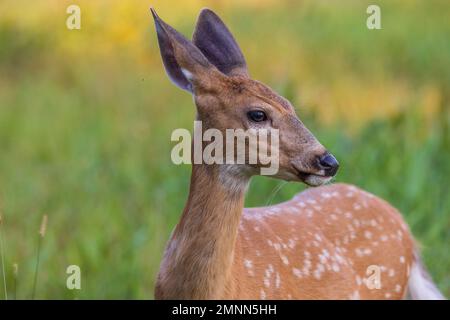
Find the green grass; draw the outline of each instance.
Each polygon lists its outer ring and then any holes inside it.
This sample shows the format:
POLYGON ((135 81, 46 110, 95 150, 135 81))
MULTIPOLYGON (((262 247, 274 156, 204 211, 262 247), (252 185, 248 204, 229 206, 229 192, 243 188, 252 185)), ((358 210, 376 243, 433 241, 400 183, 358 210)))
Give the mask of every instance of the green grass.
MULTIPOLYGON (((117 50, 105 58, 94 53, 58 55, 52 51, 60 40, 44 29, 18 29, 12 24, 0 24, 0 198, 4 215, 3 235, 9 295, 13 296, 14 279, 12 263, 19 263, 18 298, 29 298, 32 290, 39 226, 43 214, 48 214, 47 236, 42 243, 37 298, 152 298, 154 282, 165 243, 182 210, 189 186, 189 166, 174 166, 170 160, 170 135, 173 129, 181 127, 191 128, 195 112, 190 95, 175 88, 164 74, 151 24, 150 19, 142 38, 142 47, 148 50, 149 60, 137 63, 137 53, 117 50), (66 290, 66 267, 72 264, 80 265, 82 274, 81 291, 66 290)), ((338 158, 342 166, 336 180, 357 185, 384 198, 402 211, 414 234, 422 245, 425 262, 441 290, 450 297, 450 205, 448 180, 450 176, 450 59, 448 7, 444 1, 419 1, 409 5, 399 1, 382 1, 383 31, 368 31, 365 27, 365 2, 348 1, 346 5, 329 7, 322 4, 303 7, 290 3, 271 8, 238 8, 225 10, 224 14, 244 49, 253 75, 274 87, 297 106, 300 117, 316 135, 338 158), (408 87, 407 96, 392 115, 354 124, 335 110, 345 110, 345 102, 328 111, 336 116, 332 123, 322 121, 325 111, 320 100, 309 100, 315 88, 338 93, 341 80, 349 77, 359 83, 369 92, 374 84, 383 81, 408 87), (426 118, 421 91, 430 87, 439 91, 438 108, 430 119, 426 118)), ((257 176, 252 182, 247 201, 248 206, 265 205, 272 190, 281 182, 257 176)), ((305 188, 301 185, 289 183, 274 196, 273 203, 285 200, 305 188)), ((179 26, 187 34, 192 31, 194 17, 187 16, 179 26)), ((171 23, 170 14, 160 13, 164 17, 171 23)), ((360 112, 366 112, 363 99, 360 112)))

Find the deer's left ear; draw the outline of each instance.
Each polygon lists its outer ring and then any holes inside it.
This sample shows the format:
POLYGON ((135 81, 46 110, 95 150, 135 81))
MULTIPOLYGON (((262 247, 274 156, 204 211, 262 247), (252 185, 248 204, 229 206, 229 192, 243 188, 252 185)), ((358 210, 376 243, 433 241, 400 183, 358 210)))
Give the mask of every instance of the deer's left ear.
POLYGON ((212 10, 204 8, 201 12, 199 16, 193 36, 193 42, 201 51, 208 60, 222 72, 227 75, 238 75, 249 76, 245 59, 237 43, 231 33, 222 21, 212 10))
POLYGON ((211 78, 220 73, 208 60, 198 48, 194 44, 173 28, 158 17, 153 8, 151 10, 155 23, 160 51, 164 66, 169 77, 177 86, 194 94, 195 88, 200 88, 207 89, 213 82, 211 78))

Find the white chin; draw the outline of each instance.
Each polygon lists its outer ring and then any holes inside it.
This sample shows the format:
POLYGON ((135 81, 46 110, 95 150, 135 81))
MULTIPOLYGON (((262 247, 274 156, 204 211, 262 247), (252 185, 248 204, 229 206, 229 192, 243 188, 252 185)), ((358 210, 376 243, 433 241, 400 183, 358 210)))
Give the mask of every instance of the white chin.
POLYGON ((332 177, 328 177, 315 175, 312 174, 307 176, 306 177, 304 180, 305 183, 311 186, 319 186, 324 184, 328 182, 332 179, 332 177))

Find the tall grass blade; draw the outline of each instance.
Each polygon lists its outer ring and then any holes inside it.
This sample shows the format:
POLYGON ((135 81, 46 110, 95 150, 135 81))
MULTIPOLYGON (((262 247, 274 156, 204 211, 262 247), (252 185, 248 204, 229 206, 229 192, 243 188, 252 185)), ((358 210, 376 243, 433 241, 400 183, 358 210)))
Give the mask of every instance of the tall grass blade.
POLYGON ((47 225, 47 219, 48 219, 47 215, 44 215, 42 219, 41 226, 40 226, 38 242, 37 257, 36 261, 34 278, 33 285, 32 296, 32 300, 36 299, 35 298, 36 291, 37 285, 38 275, 40 260, 40 255, 42 243, 43 239, 45 236, 47 225))
POLYGON ((0 255, 2 272, 3 284, 4 294, 5 300, 8 300, 7 289, 6 279, 5 266, 5 259, 3 241, 3 235, 2 231, 3 221, 1 210, 0 212, 0 255))
POLYGON ((14 286, 13 295, 13 299, 16 300, 17 300, 18 282, 18 265, 19 264, 15 263, 13 265, 14 286))

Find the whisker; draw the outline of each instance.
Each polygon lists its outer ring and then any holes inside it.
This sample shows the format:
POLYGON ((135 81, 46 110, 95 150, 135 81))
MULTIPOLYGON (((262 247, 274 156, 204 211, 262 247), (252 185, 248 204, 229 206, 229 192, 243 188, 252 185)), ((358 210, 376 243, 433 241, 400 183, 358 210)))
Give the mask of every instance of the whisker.
POLYGON ((269 206, 272 202, 277 193, 281 190, 281 188, 285 186, 288 182, 287 181, 283 181, 277 185, 273 190, 270 195, 268 201, 266 202, 266 206, 269 206))

